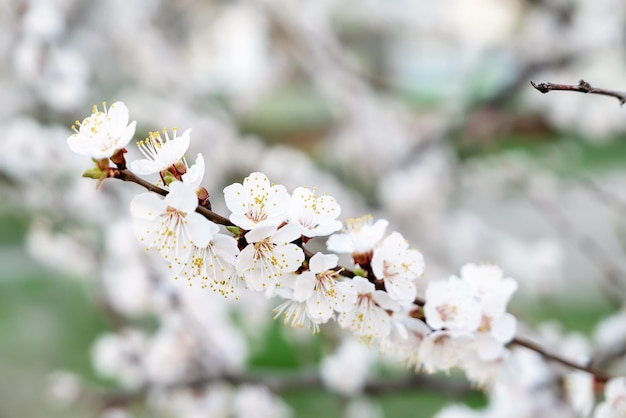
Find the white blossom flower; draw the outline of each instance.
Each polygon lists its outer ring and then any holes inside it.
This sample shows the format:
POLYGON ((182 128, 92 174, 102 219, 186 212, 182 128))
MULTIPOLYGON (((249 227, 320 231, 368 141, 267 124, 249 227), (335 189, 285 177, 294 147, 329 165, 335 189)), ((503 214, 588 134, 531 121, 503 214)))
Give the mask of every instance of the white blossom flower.
POLYGON ((428 284, 425 295, 426 301, 424 308, 424 312, 428 325, 435 329, 446 329, 449 334, 453 336, 470 335, 476 331, 480 326, 482 314, 481 307, 479 301, 475 298, 474 289, 470 284, 454 276, 444 281, 435 281, 428 284))
POLYGON ((618 418, 626 416, 626 377, 618 377, 610 380, 606 383, 605 390, 605 400, 597 406, 594 416, 596 418, 618 418))
POLYGON ((470 284, 474 289, 476 294, 480 299, 484 313, 489 317, 494 318, 502 314, 506 311, 506 306, 514 292, 517 290, 517 282, 511 278, 504 278, 502 270, 497 265, 478 265, 472 263, 464 265, 461 269, 461 277, 465 282, 470 284))
POLYGON ((382 238, 388 225, 388 220, 381 219, 372 224, 373 220, 372 216, 368 215, 363 217, 354 219, 349 219, 346 223, 345 232, 338 234, 331 235, 327 241, 327 246, 328 250, 338 253, 351 253, 356 263, 370 261, 372 252, 382 238), (362 260, 365 256, 366 260, 362 260))
POLYGON ((379 290, 375 290, 374 284, 362 277, 354 277, 352 280, 353 287, 357 295, 356 302, 350 310, 340 314, 338 321, 339 325, 343 328, 348 328, 364 342, 369 343, 374 339, 384 337, 388 335, 390 331, 391 317, 387 311, 395 311, 399 309, 399 305, 393 300, 389 296, 386 292, 379 290))
POLYGON ((506 365, 510 352, 507 350, 502 351, 500 355, 489 360, 484 360, 481 356, 481 351, 473 350, 468 345, 464 345, 460 350, 461 362, 460 366, 463 370, 467 378, 475 385, 482 388, 492 387, 495 383, 500 381, 500 377, 503 373, 504 366, 506 365))
POLYGON ((170 193, 163 199, 152 193, 146 193, 135 196, 131 203, 131 212, 135 218, 134 231, 139 240, 146 245, 146 249, 156 247, 165 260, 177 265, 187 260, 195 244, 200 247, 206 246, 211 236, 211 223, 201 215, 195 212, 197 205, 197 198, 193 189, 181 182, 177 181, 170 184, 170 193))
POLYGON ((123 386, 131 388, 136 388, 145 383, 147 377, 141 361, 141 354, 145 352, 149 346, 149 340, 143 331, 132 329, 123 329, 118 333, 107 333, 98 337, 93 346, 91 352, 92 362, 97 373, 102 377, 118 379, 123 386))
POLYGON ((182 261, 175 272, 177 278, 187 278, 191 285, 194 279, 200 279, 202 288, 208 287, 226 297, 233 295, 237 298, 239 294, 239 283, 240 279, 235 272, 235 262, 239 251, 236 240, 231 236, 227 236, 219 233, 219 228, 215 223, 208 221, 209 233, 203 237, 203 241, 193 245, 188 259, 182 261))
POLYGON ((225 203, 231 212, 230 219, 234 224, 246 230, 250 230, 259 225, 268 225, 278 226, 285 221, 290 203, 290 197, 284 185, 271 185, 269 179, 263 174, 255 171, 245 178, 243 184, 237 183, 229 185, 224 189, 225 203))
POLYGON ((275 286, 280 285, 280 280, 284 274, 293 272, 300 267, 304 259, 304 254, 302 249, 291 242, 300 236, 298 230, 288 224, 279 229, 274 225, 260 225, 247 233, 245 237, 249 244, 239 253, 236 262, 236 271, 243 278, 250 289, 256 291, 266 291, 271 292, 275 286))
POLYGON ((306 328, 312 330, 313 335, 319 333, 320 329, 321 320, 313 320, 309 314, 306 302, 297 301, 293 298, 295 282, 297 279, 298 274, 289 274, 284 276, 279 289, 276 289, 276 294, 287 299, 273 310, 275 314, 274 319, 282 316, 285 325, 289 325, 293 328, 306 328))
POLYGON ((293 298, 297 301, 306 303, 308 316, 314 321, 324 323, 333 316, 334 311, 344 312, 352 308, 356 301, 356 294, 352 287, 350 280, 342 281, 337 280, 339 272, 331 269, 337 266, 338 257, 334 255, 325 255, 317 252, 309 261, 309 269, 298 276, 295 285, 293 298))
POLYGON ((151 336, 148 349, 142 355, 144 369, 150 382, 156 385, 171 385, 182 380, 190 372, 190 359, 192 359, 197 349, 197 336, 190 332, 179 324, 166 317, 163 326, 151 336))
POLYGON ((163 133, 165 138, 162 137, 160 132, 150 132, 149 136, 144 140, 137 143, 138 148, 146 158, 145 159, 130 161, 129 166, 130 170, 136 174, 141 175, 148 175, 160 172, 174 164, 182 159, 189 146, 191 129, 185 130, 182 135, 178 136, 176 129, 172 129, 173 135, 172 139, 164 128, 163 133))
POLYGON ((284 274, 280 282, 280 286, 272 293, 285 300, 273 310, 274 315, 273 319, 276 320, 279 316, 283 317, 285 325, 289 325, 293 328, 307 328, 312 330, 314 335, 318 333, 321 321, 313 321, 307 313, 307 309, 306 300, 300 301, 294 298, 296 284, 301 274, 293 271, 292 273, 284 274))
POLYGON ((380 351, 398 361, 404 362, 409 366, 415 367, 416 371, 419 369, 419 348, 422 342, 432 331, 429 326, 421 320, 413 317, 412 314, 415 310, 414 304, 412 308, 404 307, 400 310, 395 312, 391 318, 392 322, 390 335, 380 340, 380 351))
POLYGON ((434 331, 426 336, 420 346, 418 355, 420 367, 427 373, 433 373, 441 370, 446 371, 458 365, 460 361, 460 355, 466 338, 462 337, 457 338, 445 331, 434 331))
POLYGON ((291 203, 288 214, 289 221, 300 228, 301 234, 306 237, 325 236, 341 229, 342 223, 335 219, 340 215, 341 209, 339 205, 332 196, 324 196, 317 198, 313 191, 304 187, 297 187, 292 194, 291 203))
POLYGON ((374 250, 371 266, 376 278, 384 280, 385 289, 389 294, 391 298, 400 302, 411 304, 415 299, 417 292, 415 280, 423 274, 425 264, 423 255, 418 251, 414 249, 409 249, 408 243, 399 232, 394 232, 384 239, 381 245, 374 250))
POLYGON ((479 358, 484 361, 492 361, 499 357, 505 349, 505 345, 511 341, 515 336, 517 320, 514 316, 508 313, 505 313, 494 318, 488 316, 483 314, 480 327, 474 336, 471 346, 475 349, 479 358))
POLYGON ((279 397, 272 393, 266 386, 245 384, 238 388, 233 400, 233 418, 246 418, 250 417, 263 418, 288 418, 292 416, 292 412, 288 405, 279 397))
POLYGON ((478 357, 483 361, 492 361, 501 356, 504 350, 504 346, 514 338, 517 324, 516 318, 506 311, 506 305, 517 288, 517 282, 511 278, 504 278, 502 270, 498 266, 492 265, 485 265, 467 264, 461 268, 462 280, 471 285, 474 289, 476 297, 480 304, 482 312, 481 323, 472 343, 478 357))
POLYGON ((353 338, 345 338, 334 353, 323 358, 320 364, 320 374, 322 381, 326 387, 334 391, 347 397, 357 395, 362 390, 366 383, 372 361, 372 354, 370 349, 353 338))
POLYGON ((120 150, 124 148, 133 137, 135 132, 136 122, 134 121, 128 124, 129 114, 127 107, 124 103, 119 101, 114 103, 107 109, 105 103, 103 103, 103 111, 98 110, 96 106, 93 107, 92 115, 86 118, 82 122, 78 122, 71 128, 76 132, 67 138, 67 143, 70 149, 77 154, 91 157, 95 159, 102 159, 110 157, 120 150))
POLYGON ((594 331, 594 340, 599 350, 605 351, 609 351, 617 347, 623 346, 626 342, 626 312, 623 308, 622 310, 601 320, 594 331))

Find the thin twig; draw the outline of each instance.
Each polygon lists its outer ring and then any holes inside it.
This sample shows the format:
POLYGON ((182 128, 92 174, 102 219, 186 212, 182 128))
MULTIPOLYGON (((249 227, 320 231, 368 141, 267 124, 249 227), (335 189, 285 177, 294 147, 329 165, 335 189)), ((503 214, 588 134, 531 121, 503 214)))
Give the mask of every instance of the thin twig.
POLYGON ((608 96, 616 98, 622 106, 626 101, 626 92, 622 92, 600 88, 593 87, 587 82, 581 79, 577 85, 560 84, 548 82, 538 83, 538 84, 531 80, 530 82, 533 87, 544 94, 553 91, 570 91, 593 94, 608 96))
POLYGON ((602 371, 590 366, 585 366, 581 365, 557 355, 546 351, 536 343, 517 337, 512 340, 510 344, 521 346, 536 352, 546 359, 552 361, 562 364, 566 366, 592 374, 599 382, 607 382, 611 377, 602 371))
MULTIPOLYGON (((144 180, 127 169, 122 170, 119 170, 119 174, 114 177, 124 181, 132 182, 140 185, 150 191, 158 194, 162 196, 165 196, 170 192, 144 180)), ((226 226, 234 226, 234 224, 228 219, 198 204, 196 211, 214 223, 226 226)))

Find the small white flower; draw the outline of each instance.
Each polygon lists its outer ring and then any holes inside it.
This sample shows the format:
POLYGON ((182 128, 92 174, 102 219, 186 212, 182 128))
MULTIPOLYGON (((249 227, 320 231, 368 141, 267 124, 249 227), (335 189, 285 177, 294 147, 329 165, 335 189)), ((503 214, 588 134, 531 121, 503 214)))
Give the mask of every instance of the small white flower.
POLYGON ((134 121, 128 124, 129 117, 129 113, 127 108, 123 102, 115 102, 107 109, 105 104, 103 104, 103 111, 99 111, 95 105, 93 109, 92 115, 86 118, 81 123, 77 121, 75 126, 73 126, 74 134, 67 138, 67 142, 70 149, 77 154, 91 157, 95 159, 102 159, 111 157, 119 150, 123 149, 133 137, 135 132, 136 122, 134 121))
POLYGON ((331 269, 337 266, 338 257, 335 255, 325 255, 321 253, 317 253, 310 259, 309 266, 310 270, 300 274, 295 283, 294 293, 293 298, 298 301, 306 303, 308 316, 314 321, 324 323, 328 321, 333 315, 334 311, 340 312, 344 312, 352 308, 356 301, 356 295, 349 280, 341 282, 337 280, 339 272, 331 269))
POLYGON ((165 138, 162 137, 160 132, 151 132, 146 139, 137 143, 138 148, 146 158, 130 162, 129 167, 132 172, 139 175, 148 175, 160 172, 181 160, 189 147, 191 129, 185 130, 182 135, 178 136, 176 129, 173 129, 173 135, 172 139, 164 128, 163 133, 165 138))
POLYGON ((267 386, 246 384, 238 387, 234 396, 232 414, 227 415, 236 418, 253 417, 258 418, 289 418, 293 415, 289 406, 279 397, 271 392, 267 386))
POLYGON ((382 242, 381 246, 375 249, 371 263, 372 269, 377 278, 384 280, 385 289, 393 299, 403 303, 411 304, 415 299, 417 292, 415 280, 423 274, 425 264, 423 256, 418 250, 410 249, 408 243, 399 232, 395 232, 391 234, 382 242))
POLYGON ((372 361, 372 354, 369 348, 352 338, 345 338, 335 352, 323 359, 320 364, 320 376, 325 386, 334 391, 347 397, 351 397, 360 393, 366 383, 372 361))
POLYGON ((131 212, 135 218, 134 227, 135 234, 147 248, 156 247, 165 260, 177 265, 187 260, 195 244, 201 247, 208 245, 207 241, 212 236, 211 229, 211 223, 201 215, 195 212, 197 205, 197 198, 193 189, 181 182, 177 181, 170 184, 170 193, 163 199, 152 193, 146 193, 135 196, 131 203, 131 212))
POLYGON ((317 198, 314 192, 304 187, 299 187, 294 190, 288 215, 289 221, 300 228, 301 234, 307 237, 325 236, 341 229, 342 223, 336 220, 342 210, 333 197, 329 196, 324 196, 317 198))
POLYGON ((187 259, 183 261, 175 270, 176 278, 187 278, 191 284, 194 279, 200 279, 202 287, 209 287, 227 297, 233 295, 238 298, 239 292, 239 283, 240 279, 235 272, 235 262, 239 251, 236 240, 232 237, 220 234, 218 226, 212 222, 208 221, 210 229, 208 235, 203 236, 204 241, 192 246, 192 250, 187 259))
POLYGON ((137 388, 146 382, 147 377, 142 360, 142 354, 146 352, 149 346, 149 338, 145 335, 143 331, 132 329, 123 329, 118 333, 107 333, 99 336, 94 343, 91 352, 92 361, 97 374, 106 378, 114 378, 119 380, 124 387, 137 388))
POLYGON ((299 268, 304 259, 304 254, 301 248, 290 242, 299 237, 299 231, 288 224, 278 230, 275 225, 262 225, 246 233, 245 238, 249 243, 238 255, 236 263, 236 271, 246 282, 249 289, 256 291, 272 291, 275 286, 280 285, 280 279, 284 274, 293 272, 299 268))
POLYGON ((461 349, 461 367, 464 371, 468 380, 478 387, 486 388, 493 385, 494 383, 499 382, 500 378, 506 371, 504 367, 509 357, 510 352, 507 350, 501 352, 499 356, 489 360, 484 360, 480 355, 481 352, 469 349, 472 346, 464 345, 461 349))
POLYGON ((446 371, 459 364, 461 349, 465 340, 464 338, 456 338, 445 331, 434 331, 426 336, 419 347, 419 352, 418 356, 420 365, 427 373, 433 373, 441 370, 446 371))
POLYGON ((246 230, 250 230, 260 224, 278 226, 285 221, 290 202, 290 197, 285 187, 281 185, 271 185, 269 179, 262 173, 254 172, 244 179, 243 184, 237 183, 228 186, 224 189, 225 203, 231 212, 230 219, 234 224, 246 230))
POLYGON ((380 345, 380 351, 401 362, 406 362, 408 366, 414 367, 417 371, 419 367, 419 348, 422 342, 432 331, 424 322, 411 316, 415 308, 414 304, 412 308, 404 307, 402 310, 395 312, 391 318, 392 322, 391 331, 389 335, 381 340, 380 345))
POLYGON ((426 301, 424 308, 424 312, 428 325, 435 329, 446 329, 452 336, 470 335, 476 331, 480 325, 482 313, 480 305, 474 294, 474 290, 471 285, 454 276, 444 281, 435 281, 428 284, 425 295, 426 301))
POLYGON ((274 320, 282 315, 285 325, 289 325, 294 328, 306 328, 312 330, 313 334, 317 334, 319 331, 320 320, 313 320, 308 313, 307 303, 298 301, 293 298, 294 291, 293 286, 298 275, 292 274, 283 276, 280 289, 275 290, 277 294, 287 299, 272 311, 275 313, 274 320))
POLYGON ((343 328, 348 328, 362 341, 368 343, 377 338, 381 338, 387 336, 390 331, 391 318, 387 310, 394 311, 399 310, 399 306, 385 291, 375 290, 374 284, 362 277, 354 277, 352 280, 353 287, 357 295, 356 302, 350 310, 343 313, 339 316, 338 321, 339 325, 343 328))
POLYGON ((373 220, 372 216, 367 215, 363 217, 354 219, 349 219, 346 223, 345 233, 331 235, 327 242, 327 248, 331 251, 338 253, 351 253, 356 260, 363 255, 370 254, 378 244, 382 238, 388 225, 388 220, 381 219, 372 224, 373 220))
POLYGON ((502 270, 497 265, 478 265, 470 263, 461 268, 461 276, 462 280, 471 285, 474 289, 475 293, 481 302, 484 313, 489 317, 494 318, 502 314, 506 311, 506 306, 513 294, 517 289, 517 282, 511 278, 504 278, 502 270))
POLYGON ((505 345, 511 341, 515 335, 517 322, 515 317, 507 312, 495 318, 491 318, 483 314, 480 326, 471 344, 476 351, 479 358, 484 361, 491 361, 501 356, 505 349, 505 345))

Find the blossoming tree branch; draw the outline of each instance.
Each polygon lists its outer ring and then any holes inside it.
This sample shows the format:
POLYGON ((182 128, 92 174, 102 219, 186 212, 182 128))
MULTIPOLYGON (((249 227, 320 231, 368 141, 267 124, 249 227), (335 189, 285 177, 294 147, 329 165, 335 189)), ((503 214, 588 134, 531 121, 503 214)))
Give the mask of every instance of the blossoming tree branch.
POLYGON ((423 294, 419 294, 417 285, 425 269, 425 259, 418 250, 411 247, 399 231, 388 232, 389 221, 368 216, 340 222, 341 206, 332 196, 317 196, 315 190, 299 186, 290 193, 285 186, 272 183, 264 173, 253 172, 242 181, 223 188, 223 198, 230 213, 227 218, 212 211, 210 199, 216 197, 201 186, 205 172, 204 157, 199 153, 191 165, 185 155, 191 142, 191 129, 154 132, 137 144, 144 159, 126 162, 126 148, 135 135, 136 121, 129 122, 129 110, 121 101, 98 109, 73 127, 75 132, 67 140, 69 148, 76 153, 92 159, 96 164, 82 175, 101 182, 110 177, 142 185, 148 192, 136 195, 130 203, 136 237, 146 250, 157 251, 169 267, 172 278, 187 281, 236 300, 245 292, 256 292, 277 300, 274 311, 288 326, 309 328, 314 334, 321 331, 323 324, 332 321, 367 345, 376 345, 383 351, 394 351, 409 367, 431 373, 460 367, 472 383, 484 387, 504 372, 512 344, 537 352, 546 359, 586 373, 593 382, 607 385, 607 399, 626 388, 624 378, 611 379, 606 373, 548 352, 533 342, 516 337, 517 320, 506 308, 518 286, 514 279, 506 276, 498 266, 487 264, 467 264, 460 269, 460 275, 428 283, 423 294), (326 252, 311 253, 306 247, 309 240, 326 236, 326 252), (350 255, 351 266, 338 266, 340 254, 350 255), (154 184, 140 177, 159 174, 160 182, 154 184))

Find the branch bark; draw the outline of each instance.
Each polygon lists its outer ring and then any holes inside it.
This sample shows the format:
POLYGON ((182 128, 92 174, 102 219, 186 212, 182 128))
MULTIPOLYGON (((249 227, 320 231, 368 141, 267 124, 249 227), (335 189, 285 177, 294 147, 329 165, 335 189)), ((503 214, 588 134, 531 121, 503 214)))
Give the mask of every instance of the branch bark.
POLYGON ((544 94, 553 91, 569 91, 608 96, 616 98, 620 102, 620 106, 626 104, 626 92, 622 92, 618 91, 592 87, 591 84, 581 79, 577 85, 560 84, 548 82, 538 83, 538 84, 531 80, 530 82, 532 86, 540 92, 544 94))

